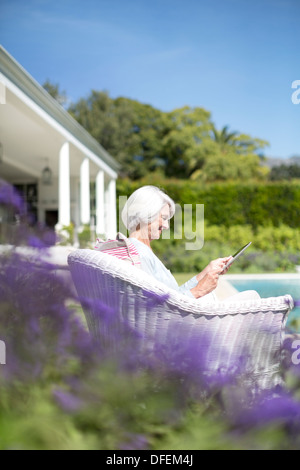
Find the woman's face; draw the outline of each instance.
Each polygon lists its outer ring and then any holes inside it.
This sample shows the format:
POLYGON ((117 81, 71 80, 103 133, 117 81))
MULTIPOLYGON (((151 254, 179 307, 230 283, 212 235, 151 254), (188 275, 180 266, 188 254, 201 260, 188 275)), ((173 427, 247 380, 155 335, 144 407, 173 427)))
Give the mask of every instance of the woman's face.
POLYGON ((159 239, 161 235, 162 231, 169 228, 170 210, 169 206, 167 203, 162 209, 157 218, 152 222, 148 224, 148 237, 149 241, 159 239))

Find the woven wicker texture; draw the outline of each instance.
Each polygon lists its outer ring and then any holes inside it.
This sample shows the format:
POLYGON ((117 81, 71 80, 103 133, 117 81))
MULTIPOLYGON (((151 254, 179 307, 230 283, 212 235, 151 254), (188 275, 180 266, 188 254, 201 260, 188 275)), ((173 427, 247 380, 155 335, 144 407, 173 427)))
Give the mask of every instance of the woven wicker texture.
POLYGON ((128 325, 141 336, 149 349, 158 344, 162 345, 171 342, 173 346, 205 341, 206 354, 208 358, 207 368, 211 371, 226 367, 243 357, 245 373, 256 377, 260 387, 268 388, 280 381, 279 373, 285 324, 288 314, 293 307, 293 300, 289 295, 264 299, 231 303, 225 302, 206 304, 199 299, 195 300, 167 287, 139 269, 104 253, 87 250, 77 250, 69 255, 68 261, 72 277, 80 299, 93 301, 87 305, 83 300, 82 304, 90 332, 97 341, 109 340, 110 332, 109 322, 104 323, 99 318, 99 313, 92 303, 99 301, 108 307, 118 320, 111 323, 111 327, 121 329, 124 324, 128 325))

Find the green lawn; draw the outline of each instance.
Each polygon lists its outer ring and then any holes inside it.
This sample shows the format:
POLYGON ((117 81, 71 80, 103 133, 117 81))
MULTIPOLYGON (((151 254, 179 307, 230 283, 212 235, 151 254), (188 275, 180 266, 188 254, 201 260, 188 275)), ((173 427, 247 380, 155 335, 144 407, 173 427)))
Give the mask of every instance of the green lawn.
POLYGON ((174 276, 178 284, 181 285, 183 284, 193 277, 199 273, 173 273, 174 276))

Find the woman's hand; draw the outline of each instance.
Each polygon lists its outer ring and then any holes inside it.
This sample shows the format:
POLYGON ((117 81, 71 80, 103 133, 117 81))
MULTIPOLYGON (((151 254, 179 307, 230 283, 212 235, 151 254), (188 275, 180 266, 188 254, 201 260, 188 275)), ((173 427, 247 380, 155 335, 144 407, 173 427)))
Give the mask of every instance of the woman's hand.
POLYGON ((199 298, 204 296, 216 289, 218 283, 219 275, 219 269, 217 270, 210 270, 198 283, 195 287, 191 289, 191 292, 195 298, 199 298))
MULTIPOLYGON (((232 256, 228 256, 230 257, 224 258, 222 259, 226 261, 225 262, 224 265, 222 269, 223 269, 226 264, 232 259, 234 258, 232 256)), ((224 269, 224 271, 219 274, 223 275, 226 274, 230 268, 230 265, 228 268, 224 269)))
POLYGON ((219 258, 210 262, 208 266, 200 273, 197 276, 197 280, 199 281, 204 278, 207 274, 211 272, 216 271, 220 274, 225 274, 227 273, 229 268, 228 268, 222 272, 222 271, 224 267, 232 258, 232 256, 228 256, 230 257, 223 258, 219 258))

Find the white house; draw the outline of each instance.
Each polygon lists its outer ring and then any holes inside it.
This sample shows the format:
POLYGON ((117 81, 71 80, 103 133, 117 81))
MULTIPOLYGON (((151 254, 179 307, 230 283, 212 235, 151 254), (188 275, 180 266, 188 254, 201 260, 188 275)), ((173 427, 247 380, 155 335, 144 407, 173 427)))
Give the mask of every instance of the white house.
POLYGON ((73 119, 65 109, 44 90, 4 48, 0 46, 0 178, 14 185, 22 191, 37 220, 52 227, 69 226, 72 221, 77 228, 86 224, 96 225, 96 232, 112 238, 116 232, 116 181, 119 165, 89 133, 73 119), (91 183, 95 183, 94 197, 91 205, 91 183))

